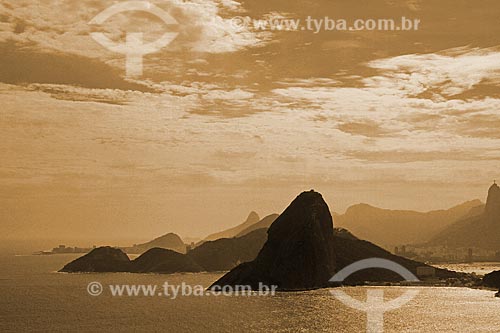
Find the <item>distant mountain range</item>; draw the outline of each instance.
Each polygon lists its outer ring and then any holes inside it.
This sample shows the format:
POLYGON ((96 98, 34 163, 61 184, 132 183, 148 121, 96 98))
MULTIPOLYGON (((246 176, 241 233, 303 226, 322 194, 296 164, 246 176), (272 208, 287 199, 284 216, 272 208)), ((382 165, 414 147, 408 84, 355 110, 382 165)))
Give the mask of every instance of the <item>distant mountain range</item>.
MULTIPOLYGON (((481 214, 485 206, 481 201, 476 199, 458 205, 446 210, 438 210, 427 212, 420 212, 408 210, 394 210, 378 208, 367 204, 359 204, 349 207, 344 214, 333 213, 335 227, 347 229, 355 235, 388 249, 405 244, 423 244, 428 242, 441 232, 459 220, 481 214)), ((208 236, 204 241, 226 238, 240 237, 260 228, 268 228, 278 218, 280 214, 270 214, 259 221, 256 213, 252 212, 245 222, 234 227, 208 236)))
POLYGON ((448 227, 441 232, 430 241, 428 245, 455 247, 459 248, 461 247, 480 248, 494 250, 500 250, 500 187, 495 183, 489 188, 486 206, 481 210, 477 210, 448 227))
MULTIPOLYGON (((302 290, 328 286, 330 277, 342 268, 359 260, 374 257, 390 259, 404 266, 415 274, 418 267, 430 267, 422 263, 393 255, 369 242, 361 241, 345 230, 333 228, 331 214, 320 193, 309 191, 298 196, 270 227, 255 230, 241 237, 208 241, 186 254, 160 248, 153 248, 132 260, 118 248, 100 247, 64 266, 61 272, 105 272, 164 273, 232 270, 214 284, 219 286, 230 285, 248 285, 255 289, 262 282, 267 285, 277 285, 280 290, 302 290)), ((375 270, 371 269, 359 274, 354 274, 343 282, 350 284, 363 283, 367 281, 387 282, 392 281, 400 281, 402 277, 383 270, 375 270)), ((435 268, 436 277, 443 279, 470 279, 467 275, 435 268)))
POLYGON ((446 210, 439 210, 427 212, 419 212, 407 210, 395 210, 383 209, 364 204, 360 204, 349 207, 344 214, 334 214, 334 222, 335 226, 347 229, 358 237, 368 240, 380 246, 388 248, 403 244, 418 244, 427 242, 456 221, 466 216, 480 212, 485 208, 480 200, 472 200, 446 210))
POLYGON ((223 271, 231 269, 243 262, 252 261, 264 244, 267 238, 266 229, 257 229, 239 237, 229 238, 224 238, 213 241, 207 241, 187 253, 186 255, 195 261, 206 271, 223 271))
POLYGON ((246 229, 250 227, 261 220, 257 213, 252 211, 244 222, 234 227, 217 233, 211 234, 204 239, 204 241, 210 241, 219 239, 224 238, 231 238, 236 236, 246 229))
POLYGON ((269 228, 272 223, 279 217, 279 214, 272 214, 263 218, 263 219, 256 223, 248 227, 237 234, 236 237, 240 237, 250 233, 253 231, 263 228, 269 228))
MULTIPOLYGON (((394 210, 378 208, 367 204, 359 204, 349 207, 344 214, 333 213, 335 227, 347 229, 355 235, 388 249, 405 244, 423 244, 428 242, 441 232, 459 220, 481 214, 486 206, 479 200, 471 200, 446 210, 438 210, 427 212, 420 212, 408 210, 394 210)), ((241 237, 255 230, 268 227, 278 218, 280 214, 271 214, 258 221, 258 214, 252 211, 246 221, 232 228, 207 236, 204 241, 225 238, 241 237)), ((199 242, 198 246, 204 242, 199 242)))
MULTIPOLYGON (((374 207, 367 204, 359 204, 349 207, 344 214, 333 213, 335 228, 345 228, 361 239, 365 239, 387 249, 406 244, 423 245, 444 245, 462 247, 480 247, 484 245, 488 248, 496 249, 500 247, 500 223, 489 223, 500 218, 500 194, 497 194, 498 185, 494 184, 490 189, 486 207, 480 200, 472 200, 445 210, 439 210, 427 212, 420 212, 408 210, 393 210, 374 207)), ((272 214, 261 219, 257 213, 252 211, 244 222, 234 227, 209 235, 202 241, 198 243, 196 248, 190 253, 203 269, 211 271, 230 269, 240 262, 251 260, 256 246, 262 246, 259 236, 243 237, 257 230, 267 230, 280 215, 272 214), (227 251, 234 255, 220 254, 227 251)), ((178 235, 170 233, 145 243, 122 249, 128 253, 143 253, 153 248, 161 248, 168 249, 181 253, 186 253, 186 246, 178 235)))
POLYGON ((169 233, 142 244, 135 244, 131 247, 123 248, 124 251, 128 253, 139 254, 143 253, 153 248, 160 248, 169 249, 181 253, 186 253, 186 246, 180 237, 176 234, 172 233, 169 233))

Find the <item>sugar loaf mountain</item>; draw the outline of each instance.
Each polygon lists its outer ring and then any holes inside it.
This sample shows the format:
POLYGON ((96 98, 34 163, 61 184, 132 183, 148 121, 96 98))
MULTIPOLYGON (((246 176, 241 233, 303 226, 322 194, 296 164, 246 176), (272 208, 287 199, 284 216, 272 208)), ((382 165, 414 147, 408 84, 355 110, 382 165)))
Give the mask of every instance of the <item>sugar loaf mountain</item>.
MULTIPOLYGON (((144 273, 164 273, 214 271, 229 271, 214 283, 212 287, 231 285, 249 285, 256 289, 260 282, 265 285, 275 285, 281 290, 301 290, 325 287, 329 285, 328 281, 336 272, 350 264, 360 260, 374 257, 389 259, 402 265, 415 274, 418 267, 430 267, 425 264, 395 255, 369 242, 357 238, 346 230, 340 228, 334 229, 329 207, 319 193, 312 190, 300 194, 284 211, 281 215, 270 215, 260 220, 253 212, 244 225, 231 229, 229 233, 220 233, 233 237, 210 240, 211 236, 198 246, 184 254, 173 250, 157 247, 149 249, 132 261, 121 249, 110 247, 100 247, 62 267, 61 272, 121 272, 144 273), (254 223, 247 223, 250 219, 254 223)), ((379 269, 370 269, 353 274, 344 283, 349 284, 360 284, 368 281, 377 282, 392 282, 401 281, 401 277, 392 272, 379 269)), ((460 273, 435 268, 436 277, 440 279, 452 279, 474 284, 473 277, 460 273)))

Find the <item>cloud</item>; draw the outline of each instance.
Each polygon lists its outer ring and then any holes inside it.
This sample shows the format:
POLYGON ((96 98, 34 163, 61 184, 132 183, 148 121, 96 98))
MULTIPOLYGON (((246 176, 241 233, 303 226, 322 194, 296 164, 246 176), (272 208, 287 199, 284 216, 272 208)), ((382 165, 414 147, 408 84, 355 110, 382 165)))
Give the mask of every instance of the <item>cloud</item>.
POLYGON ((41 91, 48 94, 53 98, 61 100, 80 102, 88 102, 103 103, 117 105, 126 105, 131 99, 134 94, 134 92, 115 89, 93 89, 83 88, 65 85, 47 84, 31 84, 26 87, 27 90, 41 91))
POLYGON ((340 85, 341 81, 329 78, 311 78, 305 79, 291 78, 287 78, 276 82, 279 85, 287 87, 314 87, 333 86, 340 85))
POLYGON ((413 54, 375 60, 365 64, 368 68, 378 70, 374 74, 359 78, 356 83, 349 78, 343 83, 340 75, 338 84, 330 86, 302 84, 300 80, 294 85, 272 90, 278 100, 288 107, 309 115, 309 119, 329 125, 346 133, 370 138, 382 143, 381 139, 394 137, 406 140, 410 145, 417 145, 414 139, 421 133, 428 133, 435 138, 440 137, 460 137, 469 138, 468 146, 476 139, 497 139, 498 118, 496 112, 500 106, 500 99, 490 94, 490 90, 482 88, 483 94, 479 94, 479 87, 489 87, 498 89, 498 76, 500 69, 500 54, 495 48, 477 49, 462 47, 434 53, 417 55, 413 54), (475 92, 465 98, 470 91, 475 92))
POLYGON ((390 134, 394 134, 394 132, 388 129, 383 128, 381 125, 369 120, 363 120, 365 121, 353 122, 345 122, 338 125, 337 128, 346 133, 347 133, 369 137, 379 137, 384 136, 390 134))
POLYGON ((144 85, 127 81, 121 77, 120 72, 114 68, 96 60, 81 56, 56 52, 47 52, 42 50, 34 44, 27 44, 11 41, 0 42, 0 82, 23 85, 33 83, 61 84, 79 86, 89 88, 105 88, 127 90, 150 91, 155 91, 144 85))
POLYGON ((222 7, 227 11, 237 11, 240 7, 239 3, 235 2, 197 1, 186 1, 180 6, 173 2, 169 5, 173 15, 180 24, 180 35, 172 47, 177 47, 181 50, 193 52, 212 53, 220 53, 233 52, 257 45, 262 44, 263 40, 257 34, 244 27, 235 26, 232 22, 230 13, 227 18, 222 16, 221 11, 222 7))
POLYGON ((231 17, 243 11, 240 2, 212 0, 201 1, 149 0, 169 13, 179 24, 175 27, 167 27, 158 19, 146 13, 138 12, 117 14, 110 18, 101 26, 93 26, 88 23, 93 17, 116 2, 109 0, 82 0, 75 3, 62 0, 48 0, 40 3, 24 0, 16 0, 15 5, 7 4, 0 6, 0 16, 8 18, 3 20, 7 26, 0 35, 0 40, 14 39, 21 42, 34 42, 45 48, 90 57, 102 57, 107 60, 121 58, 121 55, 112 54, 93 41, 89 35, 90 31, 104 31, 114 40, 123 40, 127 31, 141 31, 148 40, 154 40, 168 30, 177 30, 180 34, 168 48, 168 52, 185 52, 218 53, 232 52, 260 44, 264 41, 255 33, 245 28, 235 27, 231 22, 231 17))
POLYGON ((469 115, 462 118, 457 118, 457 131, 464 135, 480 138, 500 139, 500 116, 496 113, 493 114, 477 113, 475 114, 469 115))
POLYGON ((377 60, 369 62, 367 66, 381 71, 382 75, 367 78, 363 80, 366 87, 381 87, 399 92, 408 96, 417 96, 427 91, 446 97, 458 95, 472 89, 479 84, 484 83, 497 84, 500 73, 500 51, 494 48, 482 49, 477 48, 473 49, 463 47, 444 51, 440 53, 424 54, 412 54, 377 60))
POLYGON ((207 92, 203 97, 204 99, 211 100, 240 100, 249 99, 255 96, 254 93, 242 90, 243 89, 236 89, 228 91, 227 91, 216 89, 207 92))
POLYGON ((402 163, 425 162, 448 161, 500 161, 500 154, 495 151, 470 151, 466 149, 462 150, 448 150, 434 151, 397 150, 393 150, 361 151, 357 151, 347 152, 346 155, 356 159, 372 162, 394 163, 398 164, 402 163))

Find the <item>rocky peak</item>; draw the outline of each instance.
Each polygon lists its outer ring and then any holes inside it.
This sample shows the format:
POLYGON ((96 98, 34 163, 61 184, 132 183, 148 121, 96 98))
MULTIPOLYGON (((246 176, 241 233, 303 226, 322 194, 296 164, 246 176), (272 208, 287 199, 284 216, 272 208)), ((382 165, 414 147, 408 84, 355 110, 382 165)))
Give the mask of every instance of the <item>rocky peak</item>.
POLYGON ((500 217, 500 187, 495 183, 489 188, 487 201, 485 211, 488 216, 495 217, 500 217))
POLYGON ((267 286, 275 285, 282 290, 288 290, 309 289, 323 287, 328 285, 328 281, 334 273, 335 269, 334 238, 332 218, 328 206, 319 193, 310 190, 299 195, 272 224, 268 230, 268 238, 256 259, 252 262, 243 264, 232 270, 212 286, 216 288, 226 285, 248 285, 257 290, 259 283, 267 286))
POLYGON ((259 222, 260 218, 258 214, 254 211, 252 211, 248 216, 245 222, 245 224, 250 223, 248 224, 253 224, 259 222))

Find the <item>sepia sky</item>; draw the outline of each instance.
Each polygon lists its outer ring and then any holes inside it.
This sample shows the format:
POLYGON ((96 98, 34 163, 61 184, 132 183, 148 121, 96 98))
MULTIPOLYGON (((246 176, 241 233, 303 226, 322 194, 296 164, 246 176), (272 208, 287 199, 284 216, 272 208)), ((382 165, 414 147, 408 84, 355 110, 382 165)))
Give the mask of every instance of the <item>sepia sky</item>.
POLYGON ((125 79, 124 56, 108 50, 90 38, 90 32, 105 31, 112 40, 124 42, 126 32, 144 32, 145 39, 153 41, 170 28, 149 13, 119 13, 101 26, 88 25, 89 20, 116 1, 96 0, 2 0, 0 6, 0 220, 4 240, 54 239, 63 242, 68 240, 137 242, 169 232, 198 237, 241 223, 252 209, 262 216, 282 211, 299 192, 313 188, 322 193, 333 211, 343 212, 349 205, 361 202, 387 208, 424 210, 439 209, 477 198, 483 200, 493 179, 500 178, 500 3, 496 0, 401 0, 233 1, 229 0, 151 1, 172 15, 179 24, 171 29, 180 34, 169 46, 144 58, 144 76, 133 79, 125 79), (421 19, 420 31, 258 31, 252 27, 236 27, 231 18, 238 16, 260 19, 275 15, 294 18, 398 18, 404 17, 421 19))

